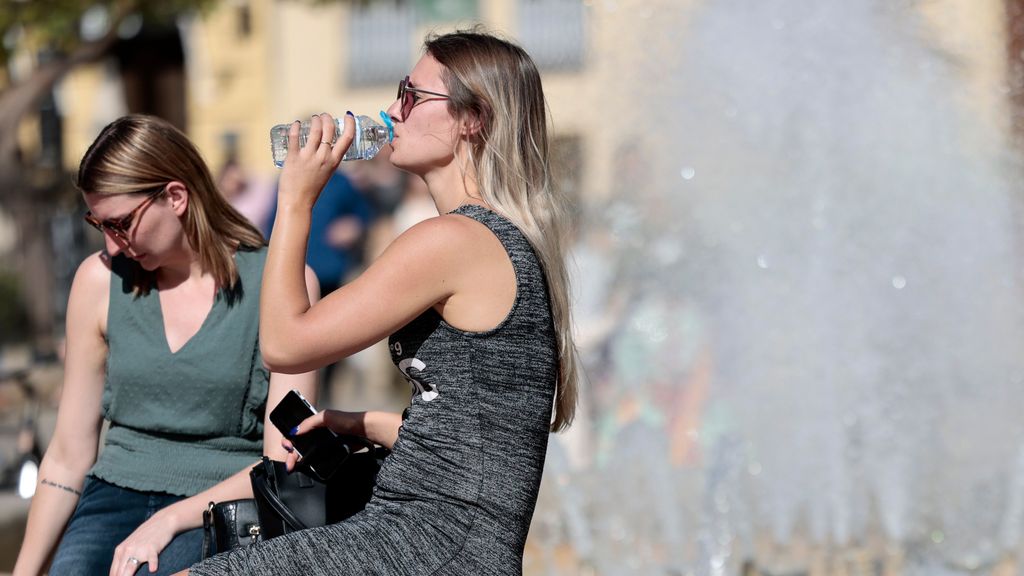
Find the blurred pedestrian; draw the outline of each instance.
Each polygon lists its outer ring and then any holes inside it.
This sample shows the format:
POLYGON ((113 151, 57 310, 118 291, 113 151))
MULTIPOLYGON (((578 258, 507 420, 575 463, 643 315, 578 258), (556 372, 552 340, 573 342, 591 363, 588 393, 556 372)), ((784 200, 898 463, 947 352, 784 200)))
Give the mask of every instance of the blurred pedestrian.
MULTIPOLYGON (((312 212, 306 252, 306 261, 316 275, 322 296, 337 290, 363 262, 366 235, 373 217, 369 202, 341 171, 334 171, 326 183, 312 212)), ((343 363, 339 361, 325 365, 320 375, 319 395, 324 403, 330 403, 334 376, 343 363)), ((272 231, 277 217, 277 205, 271 211, 267 229, 272 231)))
POLYGON ((263 179, 252 176, 236 158, 230 156, 221 169, 218 175, 217 185, 225 199, 241 214, 255 226, 259 226, 266 222, 274 205, 274 186, 263 179))

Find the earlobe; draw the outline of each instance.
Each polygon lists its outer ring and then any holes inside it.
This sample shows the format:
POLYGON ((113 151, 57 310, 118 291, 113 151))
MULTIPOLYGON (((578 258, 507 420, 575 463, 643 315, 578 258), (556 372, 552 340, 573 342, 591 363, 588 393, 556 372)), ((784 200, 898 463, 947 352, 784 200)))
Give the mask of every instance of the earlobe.
POLYGON ((472 138, 479 136, 481 129, 481 123, 478 117, 473 116, 462 122, 462 129, 461 131, 463 137, 472 138))

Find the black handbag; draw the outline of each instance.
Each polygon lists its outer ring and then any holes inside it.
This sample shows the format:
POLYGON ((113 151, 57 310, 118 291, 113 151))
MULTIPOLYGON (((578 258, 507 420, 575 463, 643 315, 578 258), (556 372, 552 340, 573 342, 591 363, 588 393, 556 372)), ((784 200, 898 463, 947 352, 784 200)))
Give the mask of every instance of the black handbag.
POLYGON ((387 449, 374 446, 369 440, 352 437, 345 440, 362 445, 363 451, 351 452, 331 477, 324 479, 300 462, 290 474, 283 463, 265 458, 250 471, 250 475, 260 528, 260 535, 264 540, 303 529, 336 523, 362 510, 370 499, 382 461, 390 453, 387 449))
POLYGON ((204 559, 218 553, 249 545, 262 540, 256 505, 254 499, 242 499, 217 503, 211 502, 203 514, 203 525, 204 533, 202 555, 204 559))

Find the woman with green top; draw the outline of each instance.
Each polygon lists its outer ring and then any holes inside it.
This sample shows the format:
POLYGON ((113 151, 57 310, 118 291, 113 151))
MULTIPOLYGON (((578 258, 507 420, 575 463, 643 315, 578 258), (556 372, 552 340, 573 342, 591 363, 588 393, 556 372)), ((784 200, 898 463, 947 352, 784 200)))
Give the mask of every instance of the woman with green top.
MULTIPOLYGON (((266 422, 266 411, 293 387, 309 397, 316 392, 314 374, 272 375, 265 368, 259 348, 258 303, 266 252, 262 235, 219 195, 206 164, 186 136, 162 119, 128 115, 108 125, 85 153, 76 182, 89 208, 84 219, 104 234, 106 249, 87 258, 76 272, 68 304, 65 378, 55 433, 40 468, 38 488, 30 510, 25 538, 13 573, 39 575, 56 547, 51 575, 173 573, 201 559, 202 513, 210 502, 252 497, 247 470, 265 453, 278 460, 286 458, 278 431, 266 422), (98 451, 103 420, 110 421, 102 452, 98 451)), ((319 296, 314 275, 305 270, 310 299, 319 296)))

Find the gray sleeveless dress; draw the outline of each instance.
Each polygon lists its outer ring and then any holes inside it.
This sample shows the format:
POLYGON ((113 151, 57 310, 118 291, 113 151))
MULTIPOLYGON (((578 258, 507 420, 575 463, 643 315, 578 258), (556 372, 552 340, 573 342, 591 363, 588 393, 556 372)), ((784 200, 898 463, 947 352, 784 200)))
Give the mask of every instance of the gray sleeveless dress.
POLYGON ((192 576, 231 574, 279 576, 363 574, 386 575, 521 575, 522 556, 543 470, 557 372, 558 358, 546 282, 539 260, 521 232, 503 217, 479 206, 465 206, 453 211, 485 224, 505 246, 516 273, 517 291, 511 312, 496 328, 485 332, 465 332, 448 325, 431 308, 391 336, 389 343, 393 360, 414 387, 414 395, 392 453, 380 471, 374 495, 364 511, 339 524, 302 531, 207 560, 192 567, 192 576))

